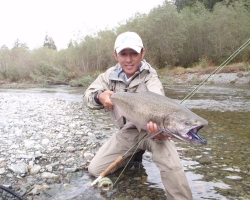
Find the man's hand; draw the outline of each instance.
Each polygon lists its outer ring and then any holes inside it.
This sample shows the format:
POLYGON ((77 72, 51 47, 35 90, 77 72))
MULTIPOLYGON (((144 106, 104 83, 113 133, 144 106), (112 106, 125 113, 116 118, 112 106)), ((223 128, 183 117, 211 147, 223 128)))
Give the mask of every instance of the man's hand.
MULTIPOLYGON (((158 124, 152 123, 154 122, 149 122, 147 125, 147 129, 149 134, 152 135, 157 132, 159 131, 159 129, 157 125, 158 124)), ((169 136, 165 136, 162 134, 157 134, 154 138, 162 140, 165 139, 171 140, 172 138, 169 136)))
POLYGON ((99 94, 98 98, 99 100, 106 109, 111 110, 113 109, 113 104, 111 100, 110 101, 110 97, 114 92, 110 90, 107 90, 105 91, 100 94, 99 94))

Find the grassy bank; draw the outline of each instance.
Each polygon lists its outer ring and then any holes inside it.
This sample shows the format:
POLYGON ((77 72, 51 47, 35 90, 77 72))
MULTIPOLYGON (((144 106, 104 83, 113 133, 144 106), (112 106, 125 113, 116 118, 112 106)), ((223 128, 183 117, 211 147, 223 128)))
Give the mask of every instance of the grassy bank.
MULTIPOLYGON (((170 68, 157 69, 158 74, 160 79, 164 85, 183 84, 199 84, 202 80, 203 75, 208 75, 212 73, 218 66, 204 66, 200 64, 189 68, 178 67, 170 68), (187 78, 191 76, 193 78, 187 78)), ((89 74, 76 79, 72 78, 71 80, 66 80, 65 82, 61 81, 62 82, 55 81, 54 83, 52 78, 48 83, 40 77, 41 82, 27 81, 23 81, 15 82, 8 80, 0 80, 0 88, 16 88, 14 89, 22 88, 47 87, 50 85, 69 85, 73 87, 86 87, 93 82, 98 75, 103 72, 99 71, 94 72, 96 73, 89 74)), ((242 78, 248 79, 248 82, 244 81, 244 84, 250 84, 250 63, 237 63, 235 64, 227 65, 217 73, 224 76, 227 74, 235 74, 239 79, 242 78)), ((229 80, 231 84, 236 83, 232 77, 232 80, 229 80)), ((228 78, 221 78, 222 82, 224 79, 226 84, 228 78)), ((207 83, 213 83, 209 79, 207 83)))

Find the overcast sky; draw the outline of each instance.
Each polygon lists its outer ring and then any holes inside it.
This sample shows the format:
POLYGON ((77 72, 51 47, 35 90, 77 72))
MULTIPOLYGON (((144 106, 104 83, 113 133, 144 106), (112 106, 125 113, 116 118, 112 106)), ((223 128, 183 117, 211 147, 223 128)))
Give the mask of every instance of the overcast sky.
POLYGON ((0 0, 0 47, 5 44, 10 48, 12 48, 15 41, 19 39, 21 43, 26 43, 30 49, 41 47, 43 44, 46 33, 53 38, 58 49, 65 48, 71 39, 76 39, 85 34, 89 34, 93 31, 102 30, 105 28, 111 28, 131 17, 137 12, 142 13, 148 13, 153 8, 162 4, 165 0, 122 0, 71 0, 0 0))

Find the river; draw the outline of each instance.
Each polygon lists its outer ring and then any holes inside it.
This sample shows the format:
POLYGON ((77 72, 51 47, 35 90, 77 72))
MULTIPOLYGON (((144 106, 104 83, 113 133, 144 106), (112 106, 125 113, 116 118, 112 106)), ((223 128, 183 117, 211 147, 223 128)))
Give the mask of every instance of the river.
MULTIPOLYGON (((228 86, 208 85, 199 90, 192 98, 183 102, 185 106, 208 121, 209 125, 201 130, 198 135, 207 140, 207 146, 198 146, 189 144, 175 140, 190 186, 192 190, 194 199, 250 199, 250 133, 250 87, 246 85, 236 86, 228 86), (201 158, 207 158, 207 162, 202 162, 201 158)), ((158 170, 150 158, 150 153, 146 152, 148 156, 143 161, 143 166, 137 172, 129 170, 123 174, 125 175, 117 186, 113 191, 104 194, 95 189, 88 189, 87 184, 95 179, 88 176, 86 171, 81 172, 80 175, 72 176, 70 189, 58 190, 58 194, 53 193, 53 199, 73 199, 81 199, 83 194, 85 199, 126 199, 130 199, 131 196, 136 197, 146 196, 152 199, 164 199, 164 191, 158 170), (140 182, 134 177, 139 177, 140 182), (138 183, 140 186, 138 190, 138 183)), ((3 95, 28 93, 35 94, 34 98, 44 97, 45 98, 55 98, 70 102, 81 102, 83 88, 73 88, 66 86, 54 86, 50 88, 32 89, 22 90, 0 89, 1 94, 3 95)), ((180 102, 194 87, 190 86, 165 86, 166 96, 180 102)), ((119 172, 110 177, 115 180, 119 174, 119 172)), ((107 117, 101 112, 97 118, 107 117)))
MULTIPOLYGON (((208 143, 206 146, 198 147, 191 146, 184 143, 177 142, 179 147, 188 148, 189 150, 186 154, 181 156, 182 160, 187 172, 195 199, 250 199, 250 145, 249 147, 250 139, 250 86, 215 86, 207 86, 203 88, 189 100, 183 102, 187 107, 204 118, 209 122, 209 126, 205 127, 200 133, 202 137, 207 139, 208 143), (197 161, 204 155, 211 157, 211 164, 201 165, 197 161), (199 187, 202 182, 207 189, 203 190, 199 187)), ((190 87, 185 87, 177 88, 170 87, 166 89, 167 95, 175 99, 182 99, 194 88, 190 87)))

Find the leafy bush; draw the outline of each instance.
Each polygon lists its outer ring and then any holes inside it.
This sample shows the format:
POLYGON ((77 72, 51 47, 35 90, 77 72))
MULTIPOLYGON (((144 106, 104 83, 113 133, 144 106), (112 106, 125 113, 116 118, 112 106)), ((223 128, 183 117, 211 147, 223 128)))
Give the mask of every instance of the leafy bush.
POLYGON ((77 80, 73 80, 69 82, 70 86, 76 87, 77 86, 85 86, 85 87, 91 84, 94 80, 94 78, 92 76, 88 75, 83 77, 82 78, 77 80))

